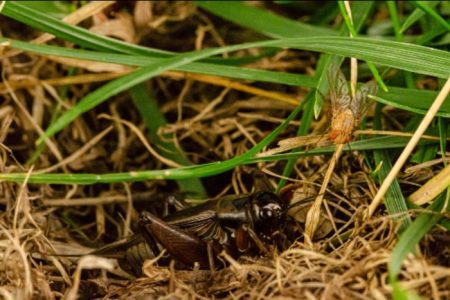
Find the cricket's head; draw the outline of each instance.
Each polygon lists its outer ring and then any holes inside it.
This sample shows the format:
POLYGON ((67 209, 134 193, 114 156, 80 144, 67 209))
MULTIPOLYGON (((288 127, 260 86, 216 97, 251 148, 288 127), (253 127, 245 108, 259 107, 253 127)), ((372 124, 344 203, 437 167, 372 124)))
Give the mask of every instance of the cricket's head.
POLYGON ((286 219, 287 205, 283 202, 280 199, 277 195, 271 192, 266 191, 262 191, 255 194, 253 198, 252 205, 253 225, 255 230, 262 239, 267 240, 271 240, 274 236, 278 234, 280 228, 284 223, 286 219))

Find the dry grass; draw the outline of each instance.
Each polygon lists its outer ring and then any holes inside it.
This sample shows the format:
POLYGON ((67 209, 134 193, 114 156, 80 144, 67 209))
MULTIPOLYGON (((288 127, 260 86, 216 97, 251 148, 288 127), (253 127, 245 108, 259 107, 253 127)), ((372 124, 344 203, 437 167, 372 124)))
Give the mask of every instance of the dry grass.
MULTIPOLYGON (((363 221, 363 214, 376 192, 376 186, 359 152, 350 152, 341 156, 331 177, 321 214, 323 221, 317 230, 320 236, 309 247, 298 233, 298 240, 285 250, 265 257, 242 257, 236 260, 223 253, 222 258, 229 262, 229 267, 215 272, 200 270, 175 270, 173 266, 164 267, 150 261, 144 265, 144 278, 135 279, 119 270, 115 261, 86 258, 82 260, 50 255, 54 253, 79 253, 120 238, 132 227, 138 211, 153 203, 150 199, 175 191, 173 182, 157 181, 129 184, 55 186, 0 183, 0 295, 6 299, 75 299, 78 292, 81 299, 94 298, 140 299, 163 298, 208 298, 212 297, 264 299, 304 298, 311 299, 390 299, 392 290, 388 283, 387 264, 393 247, 397 240, 397 226, 380 208, 368 222, 363 221)), ((109 80, 124 70, 112 70, 99 64, 94 72, 108 72, 103 76, 90 76, 92 64, 76 62, 80 77, 66 75, 73 61, 38 56, 26 53, 9 53, 3 48, 0 118, 0 172, 28 171, 35 172, 110 173, 131 170, 160 169, 172 164, 152 154, 152 142, 146 138, 145 126, 127 94, 121 94, 84 115, 60 133, 34 163, 32 168, 24 163, 35 152, 34 141, 47 125, 57 105, 65 109, 98 86, 98 80, 109 80), (66 77, 72 80, 65 99, 60 99, 58 87, 66 77)), ((273 85, 267 86, 251 83, 238 83, 206 76, 182 75, 170 72, 147 83, 154 90, 169 124, 160 129, 160 133, 173 133, 176 141, 195 164, 228 159, 243 153, 269 133, 292 109, 291 99, 302 99, 307 90, 273 85)), ((231 34, 235 29, 194 9, 189 3, 180 2, 175 5, 162 2, 140 4, 151 5, 152 16, 121 13, 105 20, 105 15, 96 15, 96 30, 136 43, 145 42, 156 48, 181 51, 242 42, 239 38, 252 35, 244 29, 240 35, 231 34), (137 24, 117 33, 112 21, 128 24, 131 19, 137 24)), ((437 227, 422 243, 416 256, 409 256, 400 275, 401 285, 426 298, 441 299, 450 298, 450 280, 448 235, 437 227)), ((330 157, 317 156, 298 160, 290 180, 299 185, 300 196, 318 194, 330 157)), ((257 63, 258 67, 276 70, 312 74, 317 57, 309 53, 287 50, 257 63)), ((205 179, 209 195, 215 197, 224 194, 248 192, 251 188, 248 174, 254 167, 244 166, 222 175, 205 179)), ((439 170, 433 165, 410 173, 400 173, 399 178, 405 191, 411 191, 434 176, 439 170)), ((29 41, 37 35, 27 36, 16 23, 2 18, 1 30, 9 36, 29 41)), ((283 169, 283 161, 258 165, 269 177, 274 186, 283 169)), ((325 132, 328 125, 326 118, 313 123, 313 132, 325 132)), ((393 111, 385 122, 385 128, 396 130, 397 119, 393 111)), ((282 137, 293 137, 299 122, 292 122, 282 137)), ((293 213, 304 229, 305 210, 293 213)))

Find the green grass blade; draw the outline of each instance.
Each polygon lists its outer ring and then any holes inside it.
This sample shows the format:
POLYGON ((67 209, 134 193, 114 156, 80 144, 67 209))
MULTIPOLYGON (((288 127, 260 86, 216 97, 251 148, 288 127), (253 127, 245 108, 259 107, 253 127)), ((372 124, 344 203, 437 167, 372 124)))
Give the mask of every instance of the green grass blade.
MULTIPOLYGON (((158 134, 158 129, 166 124, 166 120, 160 111, 155 98, 149 94, 149 92, 144 84, 139 84, 129 89, 130 94, 148 130, 151 140, 158 148, 160 153, 165 157, 182 165, 191 165, 191 162, 187 158, 185 154, 172 143, 164 140, 171 140, 173 135, 165 135, 163 141, 158 134)), ((207 196, 206 192, 200 180, 196 178, 189 178, 177 181, 181 191, 188 192, 195 195, 197 197, 205 199, 207 196)))
MULTIPOLYGON (((423 115, 426 115, 428 107, 424 107, 423 103, 420 103, 420 99, 414 98, 413 97, 409 98, 410 102, 402 101, 395 101, 395 97, 399 95, 394 95, 387 99, 382 96, 390 97, 380 93, 380 96, 371 96, 371 98, 380 103, 383 103, 389 105, 412 112, 423 115)), ((441 107, 436 115, 442 117, 450 118, 450 104, 447 100, 445 103, 445 107, 441 107)), ((414 95, 418 93, 415 92, 414 95)))
MULTIPOLYGON (((342 15, 344 19, 348 30, 354 38, 355 37, 357 36, 357 32, 353 25, 349 15, 348 14, 345 8, 344 3, 343 1, 338 1, 339 7, 342 15)), ((374 64, 367 60, 367 64, 375 79, 378 84, 382 89, 383 90, 387 92, 388 90, 379 73, 374 64)))
MULTIPOLYGON (((219 174, 240 165, 271 161, 308 156, 327 154, 335 152, 335 145, 315 149, 306 151, 295 151, 290 153, 273 155, 266 157, 253 157, 273 140, 302 109, 302 104, 287 117, 287 123, 284 122, 258 144, 242 155, 226 161, 217 162, 193 166, 160 170, 136 171, 120 173, 104 174, 31 174, 29 178, 27 173, 0 173, 0 181, 5 181, 22 182, 27 178, 29 183, 44 184, 91 184, 102 183, 135 182, 149 180, 161 180, 165 179, 174 180, 203 177, 219 174)), ((403 149, 409 140, 409 138, 399 137, 377 137, 373 138, 351 142, 344 146, 344 151, 357 151, 381 149, 403 149)), ((420 142, 419 145, 430 144, 430 142, 420 142)))
POLYGON ((416 40, 416 44, 421 44, 419 45, 427 44, 435 38, 441 35, 447 31, 446 29, 440 26, 435 26, 437 27, 434 27, 430 30, 425 32, 424 34, 420 35, 418 39, 416 40))
POLYGON ((227 49, 232 49, 236 47, 222 47, 224 48, 207 49, 186 54, 171 58, 164 59, 161 61, 141 68, 129 74, 108 83, 89 94, 73 107, 66 112, 49 127, 45 132, 37 141, 38 145, 44 142, 44 139, 52 136, 64 128, 80 115, 98 105, 106 100, 110 97, 128 89, 165 71, 171 69, 187 64, 191 62, 223 52, 227 49))
POLYGON ((407 290, 400 285, 398 281, 394 281, 396 282, 390 282, 391 285, 393 289, 392 294, 393 299, 396 300, 422 300, 422 299, 416 292, 411 290, 407 290))
MULTIPOLYGON (((400 232, 406 229, 411 222, 409 215, 407 214, 408 208, 399 183, 397 179, 395 179, 390 186, 385 195, 384 200, 388 213, 392 216, 393 220, 397 221, 401 223, 400 232)), ((381 167, 377 174, 378 180, 380 184, 384 181, 392 167, 391 157, 388 151, 384 150, 379 150, 374 152, 374 158, 377 165, 381 163, 381 167)))
MULTIPOLYGON (((408 208, 399 183, 397 179, 395 178, 385 194, 384 200, 388 213, 393 216, 392 219, 401 223, 400 232, 406 229, 411 223, 411 219, 408 213, 408 208)), ((392 158, 389 151, 384 150, 377 150, 373 152, 375 164, 381 166, 376 175, 377 175, 379 184, 383 182, 392 168, 392 158)), ((376 108, 374 120, 374 129, 381 130, 381 113, 382 105, 378 104, 376 108)))
MULTIPOLYGON (((354 141, 349 143, 344 146, 343 151, 364 151, 384 149, 395 149, 404 148, 410 138, 398 137, 387 136, 385 137, 378 137, 365 139, 354 141)), ((294 158, 327 154, 333 153, 336 149, 335 145, 326 146, 305 151, 295 151, 288 153, 281 154, 277 154, 265 157, 257 157, 249 159, 247 163, 254 163, 272 161, 294 158)), ((418 144, 421 145, 425 145, 434 144, 431 142, 423 141, 418 144)))
MULTIPOLYGON (((328 94, 329 85, 328 80, 327 71, 330 67, 332 65, 340 66, 343 60, 343 57, 330 56, 323 58, 323 65, 318 69, 322 70, 318 75, 318 82, 316 88, 314 110, 314 114, 317 119, 321 111, 324 100, 324 96, 328 94)), ((352 10, 353 18, 353 27, 355 32, 359 32, 365 22, 370 14, 374 5, 374 1, 367 1, 363 2, 353 2, 351 6, 352 10)), ((339 32, 339 36, 348 36, 348 30, 346 26, 342 26, 339 32)))
MULTIPOLYGON (((437 97, 438 93, 436 92, 427 90, 411 89, 395 87, 389 87, 389 94, 382 91, 379 92, 378 96, 382 98, 388 99, 393 102, 385 103, 394 106, 398 103, 403 105, 409 109, 406 110, 413 111, 409 108, 416 108, 423 110, 428 110, 432 102, 437 97), (407 99, 400 100, 401 97, 406 97, 407 99), (407 106, 411 105, 411 107, 407 106)), ((450 97, 448 97, 441 107, 442 108, 438 111, 444 114, 448 114, 450 111, 450 97)), ((423 114, 423 113, 417 110, 417 113, 423 114)))
POLYGON ((73 3, 62 1, 26 1, 22 3, 22 4, 31 9, 38 11, 44 11, 48 14, 56 18, 62 18, 76 10, 76 5, 73 3))
MULTIPOLYGON (((425 15, 425 12, 419 8, 416 8, 406 19, 403 24, 399 31, 403 33, 416 22, 425 15)), ((427 1, 426 5, 431 8, 432 8, 439 4, 441 2, 439 1, 427 1)))
MULTIPOLYGON (((306 102, 300 125, 297 132, 297 136, 303 136, 307 134, 310 128, 313 118, 314 107, 314 103, 313 98, 314 100, 315 91, 313 90, 306 95, 304 102, 306 102)), ((287 161, 282 174, 283 177, 290 177, 295 164, 297 162, 297 158, 289 158, 287 161)), ((286 183, 286 179, 281 178, 278 183, 276 190, 277 194, 286 183)))
POLYGON ((210 176, 222 173, 244 163, 259 152, 279 135, 299 113, 303 108, 304 102, 292 111, 290 115, 276 128, 260 142, 249 150, 244 154, 223 162, 217 162, 200 165, 161 170, 141 171, 136 171, 124 173, 100 174, 32 174, 28 177, 29 173, 22 173, 10 174, 0 173, 0 180, 21 182, 27 178, 27 183, 46 184, 85 184, 106 183, 129 182, 133 182, 156 179, 160 180, 165 179, 170 179, 177 180, 191 178, 196 178, 210 176))
POLYGON ((396 6, 396 2, 391 0, 387 1, 386 0, 394 31, 395 36, 398 41, 402 41, 403 40, 403 36, 401 31, 400 28, 400 23, 398 13, 396 6))
MULTIPOLYGON (((311 88, 316 86, 317 80, 310 76, 305 75, 254 69, 209 63, 198 62, 194 62, 189 64, 174 68, 174 70, 188 72, 247 80, 256 80, 260 81, 307 87, 311 88)), ((117 54, 76 49, 65 48, 45 45, 37 45, 25 42, 0 37, 0 43, 9 43, 12 48, 18 49, 45 55, 51 55, 102 62, 121 64, 135 66, 143 66, 155 63, 160 62, 161 58, 150 57, 146 56, 134 55, 117 54)))
POLYGON ((445 28, 446 28, 447 31, 450 31, 450 24, 448 24, 446 20, 439 15, 441 14, 438 13, 431 7, 424 2, 422 1, 412 1, 412 3, 427 14, 445 28))
MULTIPOLYGON (((440 139, 440 147, 441 155, 442 157, 445 152, 446 154, 447 145, 448 131, 450 128, 449 124, 447 120, 443 118, 438 118, 438 127, 440 139)), ((447 166, 447 162, 444 160, 443 162, 444 166, 447 166)))
MULTIPOLYGON (((402 33, 400 30, 400 23, 396 5, 397 5, 396 2, 392 1, 387 1, 387 4, 388 8, 391 18, 394 30, 394 33, 397 41, 402 42, 404 38, 402 33)), ((414 87, 414 82, 412 74, 408 72, 404 72, 405 81, 407 86, 407 87, 412 88, 414 87)))
POLYGON ((389 276, 391 281, 395 281, 396 278, 400 270, 404 260, 409 253, 411 253, 422 238, 443 216, 439 213, 447 200, 449 202, 448 195, 443 194, 428 207, 429 212, 420 214, 412 223, 401 235, 391 255, 389 265, 389 276))
MULTIPOLYGON (((275 83, 312 88, 319 84, 316 78, 311 77, 299 74, 295 74, 227 66, 223 66, 218 67, 216 64, 195 62, 175 68, 175 70, 204 74, 228 77, 233 78, 275 83)), ((11 47, 13 48, 45 55, 55 55, 73 58, 84 59, 112 63, 117 63, 129 65, 142 66, 158 62, 161 59, 139 56, 116 54, 112 54, 82 50, 71 49, 59 47, 43 45, 36 45, 29 43, 8 39, 0 38, 0 42, 9 42, 11 47)), ((437 95, 437 92, 424 90, 401 88, 389 86, 389 94, 381 90, 376 99, 377 101, 413 112, 423 114, 429 107, 437 95)), ((445 101, 437 116, 450 117, 450 101, 445 101)))
MULTIPOLYGON (((362 59, 367 58, 372 61, 379 62, 385 64, 389 57, 383 57, 378 51, 382 49, 392 51, 388 53, 391 62, 398 67, 406 69, 410 68, 413 61, 407 60, 408 57, 413 57, 415 50, 421 51, 424 56, 428 55, 428 60, 422 64, 423 66, 421 70, 427 69, 435 75, 450 74, 450 54, 446 52, 425 47, 388 41, 376 41, 369 39, 336 37, 332 38, 328 37, 327 40, 333 40, 332 44, 325 45, 317 42, 319 38, 305 38, 310 42, 305 44, 305 39, 289 39, 259 42, 241 44, 239 45, 207 49, 170 58, 161 61, 141 68, 121 78, 115 80, 101 87, 84 98, 75 106, 58 119, 54 124, 47 129, 44 137, 39 137, 38 144, 42 143, 45 137, 50 137, 61 130, 81 114, 101 103, 110 97, 167 70, 176 68, 204 58, 226 52, 255 47, 272 47, 276 46, 283 47, 304 48, 315 49, 316 51, 333 52, 332 54, 346 54, 351 52, 351 56, 362 59), (404 60, 406 59, 405 63, 392 59, 396 54, 404 60), (442 63, 449 62, 446 67, 442 67, 442 63), (431 70, 432 65, 436 67, 431 70), (373 44, 371 49, 369 44, 373 44), (436 59, 441 58, 439 62, 436 59)), ((380 53, 386 53, 385 50, 380 53)), ((414 64, 418 63, 414 60, 414 64)))
POLYGON ((30 26, 52 34, 59 38, 69 41, 86 48, 102 51, 112 51, 122 53, 148 55, 162 57, 167 56, 170 52, 135 45, 123 42, 116 39, 110 38, 93 33, 83 28, 70 25, 43 12, 35 10, 18 1, 7 1, 3 9, 2 14, 30 26))
POLYGON ((223 2, 219 1, 196 1, 195 4, 205 10, 241 26, 255 30, 257 32, 272 38, 300 37, 329 36, 338 35, 336 31, 327 28, 305 24, 301 22, 295 21, 276 15, 264 10, 253 7, 237 1, 227 1, 223 2))
MULTIPOLYGON (((347 57, 354 57, 361 60, 371 61, 373 63, 417 73, 447 79, 450 74, 450 53, 445 51, 423 46, 400 42, 357 37, 358 38, 340 37, 315 37, 311 38, 293 38, 247 43, 219 48, 212 48, 207 50, 216 49, 214 55, 229 51, 234 51, 252 48, 263 47, 271 47, 290 48, 320 52, 347 57)), ((1 38, 0 41, 8 41, 8 39, 1 38)))
POLYGON ((357 36, 357 32, 353 25, 351 20, 350 17, 347 12, 343 1, 338 1, 338 5, 342 16, 343 16, 347 29, 351 34, 354 38, 355 37, 357 36))

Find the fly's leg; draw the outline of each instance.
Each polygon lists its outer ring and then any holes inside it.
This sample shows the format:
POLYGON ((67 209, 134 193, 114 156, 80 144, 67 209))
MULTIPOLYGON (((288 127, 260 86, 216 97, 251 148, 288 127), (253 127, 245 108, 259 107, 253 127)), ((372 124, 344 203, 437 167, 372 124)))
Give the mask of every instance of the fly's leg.
POLYGON ((141 214, 139 224, 141 230, 146 240, 150 243, 156 242, 163 246, 172 257, 184 264, 189 266, 193 266, 195 262, 199 263, 201 268, 205 269, 209 267, 207 245, 196 236, 187 233, 176 227, 165 222, 164 221, 148 212, 143 211, 141 214))

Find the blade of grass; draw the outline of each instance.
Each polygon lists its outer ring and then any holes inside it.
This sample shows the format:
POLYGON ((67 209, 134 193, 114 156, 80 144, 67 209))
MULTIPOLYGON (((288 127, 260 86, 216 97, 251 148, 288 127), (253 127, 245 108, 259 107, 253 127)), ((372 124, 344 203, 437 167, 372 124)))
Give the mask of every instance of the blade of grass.
MULTIPOLYGON (((401 223, 400 232, 406 229, 411 223, 411 219, 407 212, 408 208, 399 183, 395 178, 386 193, 384 200, 388 213, 393 216, 393 220, 397 221, 401 223)), ((381 165, 377 173, 378 181, 380 184, 384 181, 392 166, 392 160, 390 152, 384 150, 377 150, 373 152, 375 163, 376 166, 381 165)), ((378 104, 375 113, 374 122, 373 120, 375 130, 381 130, 381 113, 382 105, 378 104)))
MULTIPOLYGON (((391 18, 394 30, 394 33, 397 41, 402 42, 403 40, 403 35, 401 31, 400 30, 400 23, 396 5, 397 5, 396 2, 392 1, 387 1, 387 4, 388 8, 391 18)), ((412 74, 408 72, 403 72, 404 74, 406 84, 408 88, 413 88, 414 86, 414 82, 412 74)))
MULTIPOLYGON (((348 14, 343 1, 338 1, 338 4, 342 15, 346 24, 347 28, 351 34, 352 38, 357 36, 357 32, 353 25, 353 23, 350 18, 348 14)), ((374 64, 368 61, 367 60, 367 64, 375 79, 380 87, 386 92, 388 91, 388 90, 379 73, 374 64)))
MULTIPOLYGON (((324 96, 328 93, 329 87, 327 71, 331 66, 340 66, 343 60, 343 57, 330 56, 323 58, 323 63, 322 70, 326 71, 318 74, 318 82, 316 88, 314 110, 314 114, 317 119, 322 108, 324 101, 324 96)), ((364 23, 372 10, 374 3, 373 1, 366 1, 364 2, 353 2, 352 6, 353 16, 354 14, 353 23, 353 27, 356 33, 361 29, 364 23)), ((346 37, 348 34, 348 28, 345 26, 341 26, 339 33, 340 36, 346 37)))
MULTIPOLYGON (((339 37, 329 37, 325 38, 288 39, 271 42, 279 46, 283 46, 292 48, 315 51, 344 56, 354 57, 360 60, 370 61, 377 64, 396 68, 446 79, 450 74, 450 68, 448 67, 450 60, 450 53, 443 51, 422 46, 391 41, 377 40, 358 37, 357 38, 339 37), (411 67, 412 65, 423 68, 418 70, 411 67), (304 44, 305 40, 308 40, 308 44, 304 44), (316 43, 320 41, 320 44, 316 43)), ((271 43, 266 41, 266 46, 271 43)))
MULTIPOLYGON (((315 91, 313 90, 306 95, 304 102, 306 103, 301 120, 300 126, 298 127, 297 136, 303 136, 307 134, 310 128, 312 121, 313 117, 314 101, 311 101, 314 99, 315 91)), ((295 164, 298 158, 289 158, 287 161, 282 174, 283 177, 290 177, 295 164)), ((278 183, 276 190, 277 194, 286 183, 286 178, 281 178, 278 183)))
MULTIPOLYGON (((214 64, 204 63, 191 63, 189 64, 175 68, 175 70, 234 78, 276 83, 296 86, 300 86, 312 88, 319 84, 316 78, 311 77, 300 74, 295 74, 226 66, 218 66, 214 64)), ((142 66, 161 61, 155 58, 106 53, 64 48, 44 45, 34 45, 29 43, 8 39, 0 38, 0 42, 9 42, 11 47, 22 50, 47 55, 57 55, 66 57, 121 64, 142 66)), ((389 86, 389 93, 380 91, 378 97, 374 100, 396 107, 417 113, 424 114, 425 110, 429 107, 436 96, 438 92, 424 90, 400 88, 389 86)), ((446 117, 450 117, 450 101, 446 101, 438 112, 438 116, 446 117)))
MULTIPOLYGON (((423 102, 421 105, 419 102, 409 103, 409 105, 406 105, 403 100, 401 103, 400 103, 396 101, 391 101, 395 99, 392 98, 388 100, 379 96, 370 96, 370 98, 380 103, 386 104, 394 107, 410 111, 418 114, 425 115, 429 106, 427 107, 422 108, 423 102)), ((450 118, 450 112, 448 102, 446 102, 440 109, 436 115, 442 117, 450 118)), ((380 92, 380 93, 383 97, 385 95, 380 92)), ((411 99, 415 99, 419 100, 416 98, 408 98, 411 99)), ((413 102, 413 100, 410 101, 413 102)))
POLYGON ((446 20, 441 17, 439 13, 438 13, 431 7, 422 1, 411 1, 411 3, 412 3, 428 15, 435 20, 441 25, 448 31, 450 31, 450 24, 448 24, 446 20))
MULTIPOLYGON (((436 26, 429 30, 427 31, 418 37, 416 41, 416 44, 425 45, 423 44, 428 44, 435 38, 443 34, 447 31, 444 27, 440 26, 436 26)), ((450 25, 450 22, 447 23, 450 25)))
MULTIPOLYGON (((447 141, 448 133, 447 135, 450 126, 446 119, 440 117, 439 119, 438 117, 438 127, 440 139, 440 146, 441 156, 444 157, 447 147, 447 141)), ((447 166, 447 162, 444 160, 443 162, 444 166, 447 166)))
POLYGON ((112 51, 121 53, 149 55, 159 57, 167 57, 170 52, 135 45, 123 42, 119 40, 99 35, 77 26, 70 25, 43 12, 35 10, 18 1, 6 1, 6 5, 3 9, 2 14, 13 19, 43 31, 54 35, 59 38, 72 42, 85 48, 103 51, 112 51))
MULTIPOLYGON (((272 47, 289 48, 314 51, 348 57, 354 57, 361 60, 370 61, 377 64, 446 79, 450 74, 450 53, 445 51, 423 46, 392 41, 377 40, 368 38, 330 37, 318 37, 314 38, 292 38, 257 42, 247 43, 219 48, 211 48, 207 50, 215 49, 215 55, 227 52, 260 47, 272 47)), ((89 55, 91 60, 104 61, 110 61, 111 58, 102 57, 103 53, 96 55, 92 52, 80 51, 80 58, 84 58, 89 55)), ((135 64, 138 57, 132 56, 127 56, 113 55, 113 57, 124 60, 127 58, 132 61, 125 64, 135 64)), ((11 40, 1 37, 0 42, 7 42, 11 40)), ((34 49, 45 49, 39 48, 35 45, 34 49)), ((11 45, 14 45, 14 41, 11 41, 11 45)), ((56 48, 45 48, 48 50, 56 48)), ((70 52, 75 56, 75 52, 70 52)), ((66 54, 70 53, 63 51, 66 54)))
MULTIPOLYGON (((44 184, 88 184, 105 183, 128 182, 135 182, 149 180, 158 180, 169 179, 176 180, 189 178, 204 177, 219 174, 240 165, 247 164, 252 164, 260 162, 271 161, 308 156, 327 154, 333 153, 336 150, 334 145, 329 146, 306 151, 295 151, 291 153, 280 154, 264 157, 253 157, 274 139, 287 125, 302 108, 303 102, 300 107, 293 111, 286 120, 269 135, 254 147, 244 154, 230 160, 180 168, 160 170, 134 171, 121 173, 99 174, 31 174, 28 180, 29 183, 44 184)), ((378 137, 374 138, 351 142, 344 146, 344 151, 358 151, 380 149, 400 149, 404 148, 409 139, 402 137, 378 137)), ((0 181, 6 181, 21 182, 26 178, 27 173, 0 173, 0 181)), ((420 144, 427 144, 431 142, 421 142, 420 144)))
MULTIPOLYGON (((177 56, 172 58, 164 59, 160 62, 143 67, 131 73, 113 81, 103 86, 85 97, 75 106, 62 115, 55 123, 46 130, 45 135, 38 139, 37 144, 43 143, 44 139, 52 136, 64 128, 76 118, 83 113, 101 103, 110 97, 135 85, 162 73, 164 71, 186 65, 194 61, 222 53, 261 46, 266 46, 273 47, 274 45, 283 47, 321 48, 325 52, 329 51, 330 47, 338 51, 334 54, 352 52, 351 56, 358 58, 367 57, 373 61, 378 61, 380 57, 379 53, 372 48, 367 48, 368 44, 375 42, 379 47, 374 48, 389 48, 394 51, 392 43, 397 44, 397 48, 402 48, 401 56, 404 60, 409 55, 405 49, 416 45, 404 45, 400 43, 384 41, 374 41, 370 39, 353 38, 349 39, 344 39, 341 37, 329 38, 334 39, 333 44, 326 47, 322 44, 315 43, 304 45, 304 39, 291 39, 248 43, 232 46, 217 48, 206 49, 177 56), (357 47, 349 48, 349 43, 353 43, 357 47), (344 40, 348 41, 347 44, 338 44, 344 40)), ((448 60, 450 66, 450 54, 441 50, 443 61, 448 60)), ((442 68, 442 59, 438 65, 442 72, 442 75, 450 72, 450 68, 442 68)), ((426 65, 428 69, 434 65, 430 56, 430 60, 426 61, 426 65)), ((408 64, 400 64, 402 67, 408 69, 408 64)), ((399 61, 390 60, 398 66, 399 61)), ((433 74, 439 71, 437 68, 432 70, 433 74)), ((308 40, 317 40, 317 38, 308 38, 308 40)), ((416 46, 421 47, 424 52, 427 47, 416 46)), ((396 47, 398 55, 401 55, 396 47)), ((390 59, 393 55, 391 51, 390 59)))
POLYGON ((428 212, 420 214, 405 231, 401 234, 397 243, 392 252, 389 263, 389 277, 391 282, 395 281, 398 274, 399 273, 404 260, 409 253, 413 252, 416 246, 426 233, 428 233, 433 226, 443 217, 440 213, 447 201, 447 208, 448 210, 449 192, 443 194, 427 208, 428 212))
MULTIPOLYGON (((404 148, 408 141, 408 138, 402 137, 385 136, 383 137, 378 137, 366 139, 351 142, 344 146, 343 151, 366 151, 382 149, 395 149, 404 148)), ((268 156, 259 156, 251 159, 246 163, 254 163, 268 161, 274 161, 284 159, 294 158, 327 154, 333 153, 336 149, 335 145, 331 145, 304 151, 295 151, 288 153, 280 154, 276 154, 268 156)), ((433 144, 433 142, 427 141, 423 141, 418 144, 422 145, 426 145, 433 144)))
MULTIPOLYGON (((404 22, 399 32, 403 33, 409 28, 416 22, 425 15, 424 11, 419 8, 416 8, 407 18, 404 22)), ((432 8, 439 4, 441 2, 439 1, 427 1, 426 5, 432 8)))
MULTIPOLYGON (((226 77, 248 80, 255 80, 299 86, 308 87, 315 87, 317 82, 315 78, 305 75, 245 68, 225 65, 220 65, 209 63, 194 62, 187 65, 181 66, 173 69, 179 71, 226 77)), ((148 57, 135 55, 113 54, 105 52, 99 52, 76 49, 65 48, 45 45, 37 45, 25 42, 0 37, 0 43, 9 43, 10 47, 13 48, 40 54, 58 56, 95 61, 99 62, 112 63, 135 66, 144 66, 161 61, 160 58, 148 57)))
MULTIPOLYGON (((60 20, 42 12, 28 7, 23 3, 10 1, 5 7, 3 14, 7 16, 30 26, 52 34, 59 38, 75 43, 83 48, 94 49, 100 51, 130 54, 138 54, 153 57, 165 58, 174 56, 175 54, 171 52, 137 45, 128 43, 115 39, 92 33, 88 30, 77 26, 70 25, 60 20)), ((225 64, 229 63, 234 64, 244 62, 239 58, 232 58, 228 59, 218 58, 209 58, 210 61, 225 64)))
POLYGON ((386 1, 391 19, 391 20, 393 27, 395 36, 398 41, 402 41, 403 40, 403 36, 401 31, 400 30, 400 23, 397 9, 395 1, 389 0, 390 1, 386 1))
POLYGON ((400 282, 396 281, 390 283, 393 289, 392 294, 394 300, 422 300, 422 298, 414 291, 404 289, 399 283, 400 282))
POLYGON ((328 36, 339 35, 336 31, 323 27, 311 25, 296 21, 291 20, 271 13, 266 10, 259 9, 255 7, 252 7, 241 2, 233 1, 228 1, 224 2, 218 1, 195 1, 195 4, 205 10, 241 26, 255 30, 257 32, 272 38, 295 37, 301 37, 328 36))
MULTIPOLYGON (((150 95, 145 85, 141 83, 129 89, 129 91, 135 105, 138 109, 141 116, 148 129, 149 135, 153 143, 158 146, 159 149, 163 156, 182 165, 191 165, 191 162, 187 158, 184 153, 171 142, 163 141, 158 134, 158 129, 166 124, 166 120, 160 111, 155 98, 150 95)), ((196 178, 190 178, 177 181, 181 191, 188 192, 200 198, 205 199, 207 195, 205 190, 200 180, 196 178)), ((172 135, 165 135, 164 140, 172 140, 172 135)))
POLYGON ((0 174, 0 180, 11 181, 17 181, 21 182, 26 178, 28 183, 48 184, 52 183, 59 184, 69 184, 71 183, 78 184, 111 183, 120 182, 132 182, 155 179, 172 179, 177 180, 189 178, 196 178, 209 176, 221 173, 229 170, 243 163, 255 155, 276 138, 289 124, 298 114, 303 109, 304 103, 298 105, 284 121, 259 143, 242 155, 238 156, 226 161, 172 169, 145 171, 136 171, 124 173, 102 174, 32 174, 28 177, 29 173, 5 174, 0 174))
POLYGON ((373 199, 370 205, 366 210, 364 214, 366 218, 370 218, 381 201, 386 191, 408 158, 412 151, 416 146, 419 140, 429 126, 436 114, 439 108, 445 100, 448 95, 450 91, 450 77, 449 77, 437 97, 428 111, 421 122, 419 126, 405 148, 402 152, 394 165, 380 187, 377 193, 373 199))

